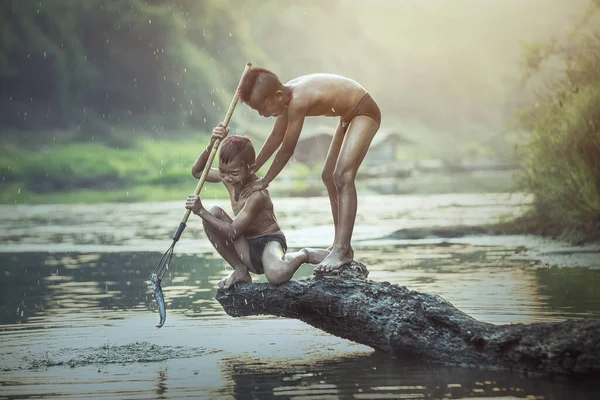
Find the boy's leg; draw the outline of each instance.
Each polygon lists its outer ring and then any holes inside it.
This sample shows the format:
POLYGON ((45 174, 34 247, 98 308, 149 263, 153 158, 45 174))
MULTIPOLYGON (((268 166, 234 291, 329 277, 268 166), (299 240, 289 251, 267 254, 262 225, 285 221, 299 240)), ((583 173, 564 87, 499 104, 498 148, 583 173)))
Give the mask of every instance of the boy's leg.
POLYGON ((334 173, 334 180, 338 196, 338 223, 335 241, 331 252, 315 270, 324 272, 332 270, 352 261, 354 255, 351 246, 351 241, 357 209, 357 196, 355 184, 355 179, 358 169, 366 154, 373 138, 379 127, 379 123, 367 116, 359 115, 352 120, 346 132, 336 163, 334 173))
MULTIPOLYGON (((226 289, 230 287, 235 283, 248 282, 252 281, 249 271, 255 272, 250 262, 249 250, 247 241, 243 236, 234 241, 226 240, 218 230, 204 221, 203 226, 208 238, 220 255, 233 267, 234 271, 226 278, 219 282, 218 287, 226 289)), ((225 211, 218 207, 213 207, 208 211, 221 220, 231 224, 232 220, 225 211)))
POLYGON ((337 240, 338 226, 338 195, 334 180, 334 173, 336 164, 344 138, 345 130, 340 120, 331 143, 328 152, 325 162, 324 168, 322 172, 322 179, 326 187, 331 206, 334 223, 334 244, 337 240))
POLYGON ((316 264, 320 262, 329 254, 328 250, 306 248, 296 252, 284 254, 283 248, 279 242, 273 241, 267 244, 261 257, 266 277, 269 283, 273 285, 280 285, 290 280, 294 274, 302 264, 307 263, 316 264))

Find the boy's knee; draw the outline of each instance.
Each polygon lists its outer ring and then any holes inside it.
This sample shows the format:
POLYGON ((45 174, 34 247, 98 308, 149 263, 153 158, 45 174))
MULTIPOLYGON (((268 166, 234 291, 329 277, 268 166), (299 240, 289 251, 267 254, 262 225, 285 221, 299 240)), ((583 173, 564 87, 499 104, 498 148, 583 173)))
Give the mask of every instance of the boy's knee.
POLYGON ((225 211, 220 207, 216 206, 211 206, 208 210, 210 214, 211 214, 220 219, 221 218, 225 215, 225 211))
POLYGON ((280 285, 288 281, 289 279, 285 274, 278 270, 265 270, 265 276, 270 285, 276 286, 280 285))
MULTIPOLYGON (((208 212, 216 217, 221 220, 224 220, 226 215, 227 215, 225 211, 221 208, 217 206, 213 206, 208 209, 208 212)), ((214 229, 214 228, 204 220, 202 220, 202 223, 205 233, 210 233, 208 232, 214 229)))
POLYGON ((350 170, 343 171, 341 170, 336 170, 333 175, 333 179, 334 183, 337 188, 341 188, 354 184, 355 174, 350 170))
POLYGON ((327 185, 334 184, 333 173, 330 171, 328 171, 324 170, 321 175, 321 178, 323 182, 327 185))

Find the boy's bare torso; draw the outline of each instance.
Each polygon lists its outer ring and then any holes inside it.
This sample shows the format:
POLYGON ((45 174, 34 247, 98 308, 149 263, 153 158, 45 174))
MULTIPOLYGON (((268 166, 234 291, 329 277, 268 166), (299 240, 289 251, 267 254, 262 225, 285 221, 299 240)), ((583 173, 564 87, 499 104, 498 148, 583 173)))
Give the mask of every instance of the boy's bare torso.
POLYGON ((286 86, 292 88, 292 98, 288 106, 292 108, 296 105, 300 106, 305 109, 305 116, 339 116, 343 117, 348 114, 367 92, 360 84, 353 80, 348 78, 333 74, 321 73, 315 73, 298 77, 286 83, 286 86))
POLYGON ((260 200, 260 205, 251 223, 247 229, 242 235, 248 239, 250 239, 266 235, 283 234, 278 224, 274 214, 274 207, 267 190, 266 189, 255 193, 250 197, 242 198, 241 196, 237 196, 239 200, 236 200, 235 189, 233 186, 223 181, 223 183, 229 192, 231 204, 234 216, 237 216, 245 206, 247 201, 257 201, 257 199, 252 199, 252 196, 263 196, 260 200))

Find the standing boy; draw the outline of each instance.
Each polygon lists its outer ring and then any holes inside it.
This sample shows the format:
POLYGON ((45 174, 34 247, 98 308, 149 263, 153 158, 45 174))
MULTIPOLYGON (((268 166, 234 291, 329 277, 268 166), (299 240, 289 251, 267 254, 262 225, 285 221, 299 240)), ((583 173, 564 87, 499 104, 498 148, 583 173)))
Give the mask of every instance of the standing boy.
POLYGON ((330 251, 317 249, 303 249, 298 252, 286 254, 287 246, 285 237, 276 220, 272 202, 267 190, 256 191, 244 198, 240 198, 241 191, 258 177, 252 170, 255 162, 255 150, 249 138, 240 136, 225 137, 230 129, 220 124, 213 131, 210 144, 198 158, 192 169, 193 176, 199 179, 205 167, 214 142, 218 139, 224 139, 219 150, 219 169, 210 169, 206 178, 206 182, 222 182, 229 192, 234 218, 229 217, 225 211, 218 207, 213 207, 209 210, 205 209, 199 196, 194 194, 189 195, 185 207, 202 218, 205 232, 218 253, 233 267, 234 271, 226 278, 219 282, 219 287, 226 289, 237 283, 253 281, 249 273, 264 274, 270 284, 278 285, 289 281, 298 268, 304 263, 318 264, 330 251))
POLYGON ((258 170, 273 154, 279 148, 272 164, 262 179, 256 179, 241 195, 246 196, 254 190, 264 190, 281 171, 293 155, 306 116, 334 116, 340 119, 329 149, 322 175, 329 197, 334 221, 335 237, 330 253, 314 270, 323 272, 330 271, 352 261, 354 256, 351 241, 357 209, 357 196, 355 184, 355 177, 373 138, 380 126, 381 118, 379 107, 364 88, 352 79, 336 75, 321 73, 302 76, 283 84, 273 72, 263 68, 252 68, 244 77, 239 88, 240 100, 259 112, 263 117, 277 117, 274 126, 257 157, 254 171, 258 170))

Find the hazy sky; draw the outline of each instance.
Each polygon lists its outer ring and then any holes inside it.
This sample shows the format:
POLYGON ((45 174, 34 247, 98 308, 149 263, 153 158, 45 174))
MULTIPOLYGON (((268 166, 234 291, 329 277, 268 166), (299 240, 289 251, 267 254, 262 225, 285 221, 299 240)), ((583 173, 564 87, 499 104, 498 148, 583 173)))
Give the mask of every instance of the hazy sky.
POLYGON ((584 10, 587 0, 558 1, 554 0, 373 0, 369 1, 345 0, 338 6, 323 3, 322 7, 311 7, 300 2, 280 4, 280 11, 266 5, 251 16, 253 31, 266 53, 280 62, 269 66, 285 81, 306 73, 331 72, 349 76, 360 82, 381 105, 384 127, 400 127, 416 139, 447 138, 449 143, 493 136, 507 130, 507 121, 518 107, 530 100, 529 94, 519 85, 522 73, 522 41, 544 40, 566 34, 584 10))

